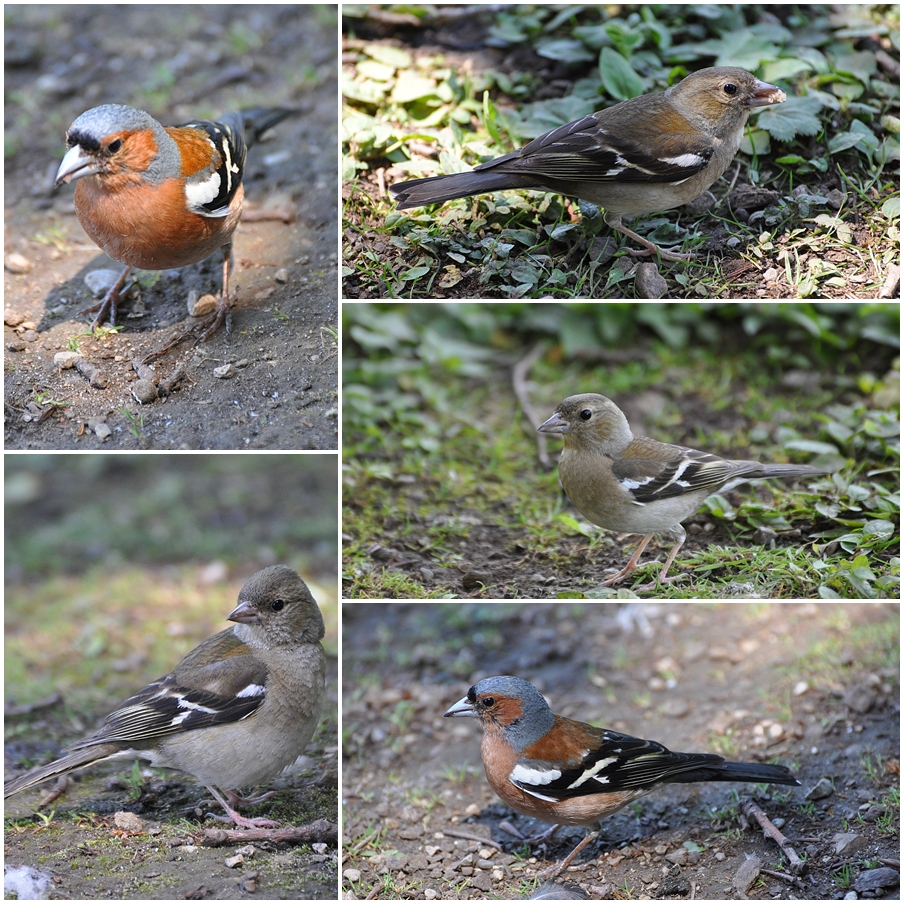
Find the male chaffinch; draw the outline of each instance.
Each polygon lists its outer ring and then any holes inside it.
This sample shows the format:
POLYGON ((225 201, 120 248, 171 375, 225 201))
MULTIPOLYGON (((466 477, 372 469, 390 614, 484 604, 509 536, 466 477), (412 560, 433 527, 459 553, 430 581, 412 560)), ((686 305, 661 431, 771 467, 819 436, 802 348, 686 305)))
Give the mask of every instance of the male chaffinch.
POLYGON ((633 98, 545 133, 519 150, 481 164, 471 172, 412 180, 389 187, 400 209, 505 189, 518 188, 555 192, 584 199, 604 208, 605 223, 644 246, 645 250, 630 252, 633 257, 656 253, 667 260, 688 260, 693 256, 665 250, 622 225, 622 219, 672 209, 697 198, 720 178, 736 155, 752 108, 784 102, 785 92, 736 67, 717 67, 698 70, 665 91, 633 98))
POLYGON ((241 216, 244 190, 242 183, 247 151, 266 131, 293 113, 285 108, 265 108, 226 114, 217 122, 201 120, 166 128, 144 111, 114 103, 89 109, 73 122, 67 134, 68 150, 56 175, 56 185, 79 178, 74 195, 77 218, 87 233, 108 255, 126 267, 103 300, 82 313, 97 311, 92 331, 110 314, 113 325, 121 290, 131 269, 158 270, 183 267, 201 261, 220 250, 223 255, 223 289, 216 314, 201 338, 208 339, 225 320, 229 332, 229 273, 232 237, 241 216))
MULTIPOLYGON (((706 781, 747 782, 800 785, 785 766, 728 762, 716 754, 675 753, 655 741, 643 740, 554 714, 539 691, 527 681, 513 676, 497 676, 484 679, 469 689, 467 695, 444 712, 444 717, 478 717, 483 731, 481 754, 487 780, 497 795, 515 811, 553 824, 595 827, 603 819, 664 784, 706 781)), ((593 831, 555 870, 561 872, 597 833, 593 831)))
POLYGON ((236 804, 261 802, 268 795, 242 800, 232 789, 260 784, 278 774, 298 757, 314 734, 325 693, 325 657, 320 641, 325 634, 322 615, 306 584, 293 569, 280 565, 263 569, 248 580, 240 591, 238 606, 226 617, 237 624, 202 642, 168 674, 146 686, 107 716, 98 732, 71 745, 67 756, 26 773, 5 785, 5 798, 54 777, 101 761, 124 758, 149 760, 154 767, 178 769, 198 777, 224 809, 231 821, 242 827, 273 826, 269 820, 244 818, 233 809, 236 804))
POLYGON ((566 444, 559 461, 559 480, 574 506, 593 523, 614 532, 646 534, 626 566, 602 584, 606 586, 620 582, 636 568, 640 557, 653 535, 664 531, 676 540, 657 579, 662 583, 681 579, 665 577, 687 535, 680 522, 696 512, 709 495, 750 480, 772 477, 786 478, 826 473, 809 465, 765 464, 753 461, 723 459, 713 454, 634 435, 623 412, 609 399, 598 394, 588 393, 567 397, 557 408, 554 414, 538 428, 539 432, 562 436, 566 444))

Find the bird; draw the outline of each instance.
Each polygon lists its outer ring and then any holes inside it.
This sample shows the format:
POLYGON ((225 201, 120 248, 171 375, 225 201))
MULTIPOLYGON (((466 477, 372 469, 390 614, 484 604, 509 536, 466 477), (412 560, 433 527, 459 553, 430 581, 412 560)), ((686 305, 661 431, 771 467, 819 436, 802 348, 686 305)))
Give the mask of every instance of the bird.
POLYGON ((695 71, 665 91, 632 98, 549 131, 518 150, 481 164, 470 172, 411 180, 389 187, 400 210, 503 189, 530 189, 553 192, 586 200, 605 209, 604 220, 611 227, 644 246, 644 250, 630 250, 633 257, 655 254, 666 260, 689 260, 694 256, 663 249, 623 225, 623 217, 635 217, 679 207, 702 194, 721 177, 737 153, 751 109, 785 102, 786 92, 737 67, 713 67, 695 71))
POLYGON ((657 580, 666 584, 683 578, 666 576, 687 535, 680 523, 696 512, 709 495, 753 479, 774 477, 785 478, 825 474, 823 470, 808 465, 766 464, 755 461, 725 459, 713 454, 633 434, 624 413, 608 398, 595 392, 570 396, 559 404, 553 415, 537 428, 539 432, 563 437, 565 446, 558 464, 560 483, 574 506, 592 523, 611 531, 646 535, 625 567, 602 583, 605 587, 621 582, 636 569, 641 555, 655 533, 668 533, 675 541, 657 580))
POLYGON ((111 712, 95 733, 70 745, 68 755, 32 770, 5 784, 5 798, 75 769, 114 759, 146 759, 155 767, 176 769, 193 775, 205 785, 233 823, 245 829, 276 825, 268 819, 241 817, 234 806, 264 801, 268 795, 243 800, 234 789, 259 785, 280 773, 300 755, 315 732, 325 694, 324 620, 315 599, 297 572, 282 564, 263 569, 247 580, 239 594, 238 604, 226 618, 236 624, 201 643, 169 673, 146 686, 111 712))
POLYGON ((77 219, 91 239, 125 268, 103 300, 81 313, 97 312, 91 328, 93 333, 109 314, 113 326, 121 290, 132 268, 155 270, 178 268, 199 262, 219 251, 223 254, 223 287, 217 311, 201 338, 208 339, 225 322, 229 333, 229 278, 232 238, 241 216, 244 196, 243 180, 247 151, 268 130, 295 112, 286 108, 262 108, 224 114, 219 121, 196 120, 166 129, 147 112, 126 105, 107 104, 90 109, 76 118, 67 132, 67 150, 56 175, 55 186, 77 180, 74 196, 77 219))
MULTIPOLYGON (((444 717, 477 717, 482 729, 481 755, 487 779, 494 792, 514 811, 556 825, 598 827, 599 821, 665 784, 710 781, 767 783, 796 786, 800 784, 786 766, 729 762, 717 754, 675 753, 656 741, 644 740, 554 714, 536 687, 520 677, 496 676, 482 679, 444 713, 444 717)), ((593 831, 553 871, 558 876, 599 832, 593 831)))

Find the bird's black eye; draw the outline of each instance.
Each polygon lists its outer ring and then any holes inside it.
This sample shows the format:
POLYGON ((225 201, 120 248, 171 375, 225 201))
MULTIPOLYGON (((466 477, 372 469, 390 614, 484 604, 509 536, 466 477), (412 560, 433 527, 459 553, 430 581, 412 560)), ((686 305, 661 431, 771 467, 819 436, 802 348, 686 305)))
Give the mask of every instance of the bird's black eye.
POLYGON ((271 607, 272 611, 279 612, 284 608, 285 604, 284 600, 280 599, 276 599, 271 603, 271 607))
POLYGON ((118 138, 110 142, 108 146, 108 152, 115 154, 120 150, 122 146, 122 140, 118 138))
POLYGON ((486 708, 491 708, 495 703, 495 699, 492 697, 485 697, 480 700, 480 705, 486 708))
POLYGON ((586 408, 581 411, 579 416, 582 420, 587 421, 592 418, 592 409, 586 408))
POLYGON ((738 91, 738 87, 733 83, 726 83, 723 88, 726 94, 730 96, 734 96, 738 91))

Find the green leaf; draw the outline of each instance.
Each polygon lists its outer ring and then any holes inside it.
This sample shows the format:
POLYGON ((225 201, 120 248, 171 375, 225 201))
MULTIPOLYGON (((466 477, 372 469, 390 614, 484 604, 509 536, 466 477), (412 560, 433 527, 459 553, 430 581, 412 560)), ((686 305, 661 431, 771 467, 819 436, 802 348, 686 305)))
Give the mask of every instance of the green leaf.
POLYGON ((437 97, 437 89, 433 80, 418 76, 408 72, 404 72, 400 76, 390 95, 391 102, 401 104, 407 103, 427 97, 437 97))
POLYGON ((601 51, 598 65, 602 84, 608 93, 620 100, 626 100, 644 93, 644 82, 621 54, 609 47, 604 47, 601 51))
POLYGON ((566 39, 544 39, 537 42, 536 53, 541 57, 570 64, 574 63, 591 61, 595 58, 595 54, 580 42, 576 40, 566 39))
POLYGON ((747 130, 742 138, 739 149, 745 154, 762 156, 769 153, 771 146, 769 134, 765 131, 761 129, 752 128, 747 130))
POLYGON ((814 67, 808 62, 798 58, 783 58, 766 64, 763 68, 763 80, 769 83, 774 83, 781 80, 787 80, 811 71, 814 67))
POLYGON ((412 268, 400 274, 399 278, 405 281, 411 281, 416 280, 429 273, 431 268, 424 266, 412 268))
POLYGON ((856 146, 860 141, 862 136, 851 132, 835 133, 829 140, 827 145, 829 154, 834 154, 842 152, 856 146))
POLYGON ((799 135, 817 135, 822 129, 822 123, 817 115, 824 106, 818 98, 811 96, 790 97, 783 103, 761 112, 756 122, 758 127, 767 131, 777 140, 787 142, 799 135))
POLYGON ((388 81, 395 73, 395 68, 372 60, 363 60, 357 64, 357 75, 366 79, 372 79, 378 81, 388 81))
POLYGON ((521 112, 522 120, 517 129, 518 134, 527 139, 532 139, 563 124, 579 119, 595 111, 598 101, 580 97, 573 94, 568 96, 525 105, 521 112))
POLYGON ((404 50, 396 47, 369 42, 365 45, 367 54, 376 61, 399 70, 407 70, 414 64, 411 55, 404 50))
MULTIPOLYGON (((842 74, 848 74, 858 79, 864 86, 868 86, 871 78, 877 72, 877 62, 875 52, 869 51, 863 51, 835 57, 835 71, 842 74)), ((873 30, 872 34, 877 33, 873 30)))
POLYGON ((891 536, 895 530, 895 526, 892 522, 884 520, 873 520, 865 523, 862 529, 862 534, 866 536, 871 535, 876 536, 881 538, 891 536))
MULTIPOLYGON (((715 66, 736 66, 750 70, 758 69, 761 62, 773 60, 779 57, 779 47, 774 43, 766 30, 756 26, 752 28, 744 28, 733 31, 721 38, 698 42, 695 48, 700 56, 716 56, 715 66)), ((779 32, 784 30, 779 27, 779 32)))
POLYGON ((784 448, 792 450, 810 452, 814 454, 833 454, 838 452, 837 447, 831 444, 810 440, 797 440, 784 443, 784 448))

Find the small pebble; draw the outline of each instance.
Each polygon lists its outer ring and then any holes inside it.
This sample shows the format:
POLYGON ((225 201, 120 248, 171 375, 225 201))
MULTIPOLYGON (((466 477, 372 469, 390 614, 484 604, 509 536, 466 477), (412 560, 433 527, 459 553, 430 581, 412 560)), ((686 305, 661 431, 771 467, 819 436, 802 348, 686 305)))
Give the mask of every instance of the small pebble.
POLYGON ((204 316, 214 312, 218 304, 218 298, 210 294, 207 294, 199 298, 197 292, 193 290, 189 294, 187 304, 188 312, 191 316, 198 317, 204 316))
POLYGON ((84 283, 94 297, 100 297, 106 294, 109 290, 116 282, 121 274, 121 271, 106 269, 99 269, 91 271, 84 276, 84 283))
POLYGON ((54 355, 54 365, 60 369, 68 369, 74 366, 76 360, 81 356, 76 352, 69 351, 65 352, 60 352, 54 355))
POLYGON ((141 404, 148 404, 157 400, 157 387, 155 383, 150 380, 141 379, 135 382, 131 388, 131 392, 134 398, 141 404))
POLYGON ((12 253, 6 256, 5 268, 8 272, 16 274, 23 274, 28 272, 33 268, 33 264, 29 258, 17 253, 12 253))

